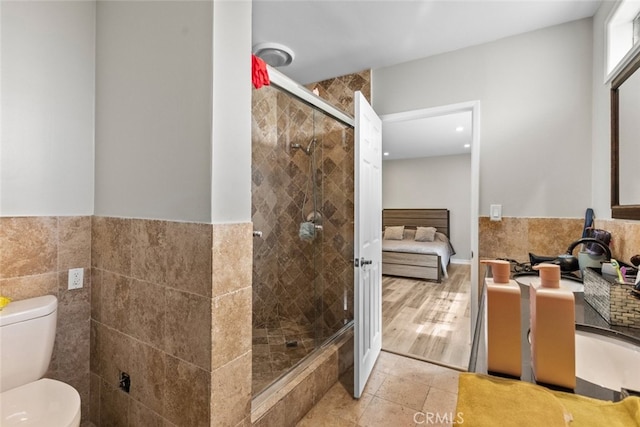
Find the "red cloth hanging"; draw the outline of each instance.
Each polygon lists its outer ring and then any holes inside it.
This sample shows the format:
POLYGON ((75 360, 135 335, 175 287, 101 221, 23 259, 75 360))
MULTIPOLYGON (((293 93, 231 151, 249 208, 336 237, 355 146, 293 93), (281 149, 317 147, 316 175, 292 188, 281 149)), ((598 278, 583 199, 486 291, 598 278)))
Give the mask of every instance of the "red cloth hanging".
POLYGON ((267 70, 265 61, 258 57, 252 54, 252 82, 255 88, 258 89, 266 85, 270 85, 270 82, 267 70))

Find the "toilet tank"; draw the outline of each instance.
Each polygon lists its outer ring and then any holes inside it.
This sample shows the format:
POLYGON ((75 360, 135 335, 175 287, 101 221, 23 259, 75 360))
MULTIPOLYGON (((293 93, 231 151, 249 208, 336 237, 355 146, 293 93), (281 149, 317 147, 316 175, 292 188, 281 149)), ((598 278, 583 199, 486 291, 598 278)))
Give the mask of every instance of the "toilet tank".
POLYGON ((0 311, 0 392, 2 392, 39 379, 44 375, 48 368, 52 354, 55 337, 57 314, 57 298, 50 295, 11 302, 0 311))

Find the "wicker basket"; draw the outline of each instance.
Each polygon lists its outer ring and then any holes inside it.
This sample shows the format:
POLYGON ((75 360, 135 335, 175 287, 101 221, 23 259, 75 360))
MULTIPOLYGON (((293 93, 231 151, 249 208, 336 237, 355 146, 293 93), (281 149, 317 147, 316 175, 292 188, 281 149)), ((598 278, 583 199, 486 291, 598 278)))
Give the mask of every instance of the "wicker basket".
POLYGON ((609 280, 591 269, 588 268, 584 270, 584 298, 609 324, 617 326, 623 326, 635 328, 640 328, 640 300, 634 297, 631 293, 633 286, 629 285, 619 284, 614 280, 609 280))

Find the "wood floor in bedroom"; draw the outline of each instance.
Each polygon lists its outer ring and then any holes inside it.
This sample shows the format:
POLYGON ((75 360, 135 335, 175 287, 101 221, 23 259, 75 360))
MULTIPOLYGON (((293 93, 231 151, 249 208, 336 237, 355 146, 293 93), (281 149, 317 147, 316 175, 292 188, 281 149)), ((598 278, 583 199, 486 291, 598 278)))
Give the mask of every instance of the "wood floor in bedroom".
POLYGON ((449 277, 440 283, 389 276, 383 276, 382 287, 383 309, 383 329, 382 346, 384 350, 407 355, 437 363, 466 370, 469 362, 470 350, 470 265, 450 264, 448 271, 449 277))

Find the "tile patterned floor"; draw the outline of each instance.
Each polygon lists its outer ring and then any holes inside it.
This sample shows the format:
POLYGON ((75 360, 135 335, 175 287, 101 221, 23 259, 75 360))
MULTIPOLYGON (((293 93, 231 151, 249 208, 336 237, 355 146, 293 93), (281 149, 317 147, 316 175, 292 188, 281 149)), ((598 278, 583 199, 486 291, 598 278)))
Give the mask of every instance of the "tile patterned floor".
POLYGON ((309 325, 300 325, 290 321, 282 320, 266 328, 253 329, 252 356, 252 395, 259 393, 281 375, 287 372, 315 349, 314 333, 309 325))
POLYGON ((411 426, 451 426, 455 415, 458 387, 458 371, 382 351, 362 396, 359 400, 352 399, 353 379, 353 372, 347 372, 308 413, 297 425, 301 427, 383 427, 392 426, 396 427, 411 426))

